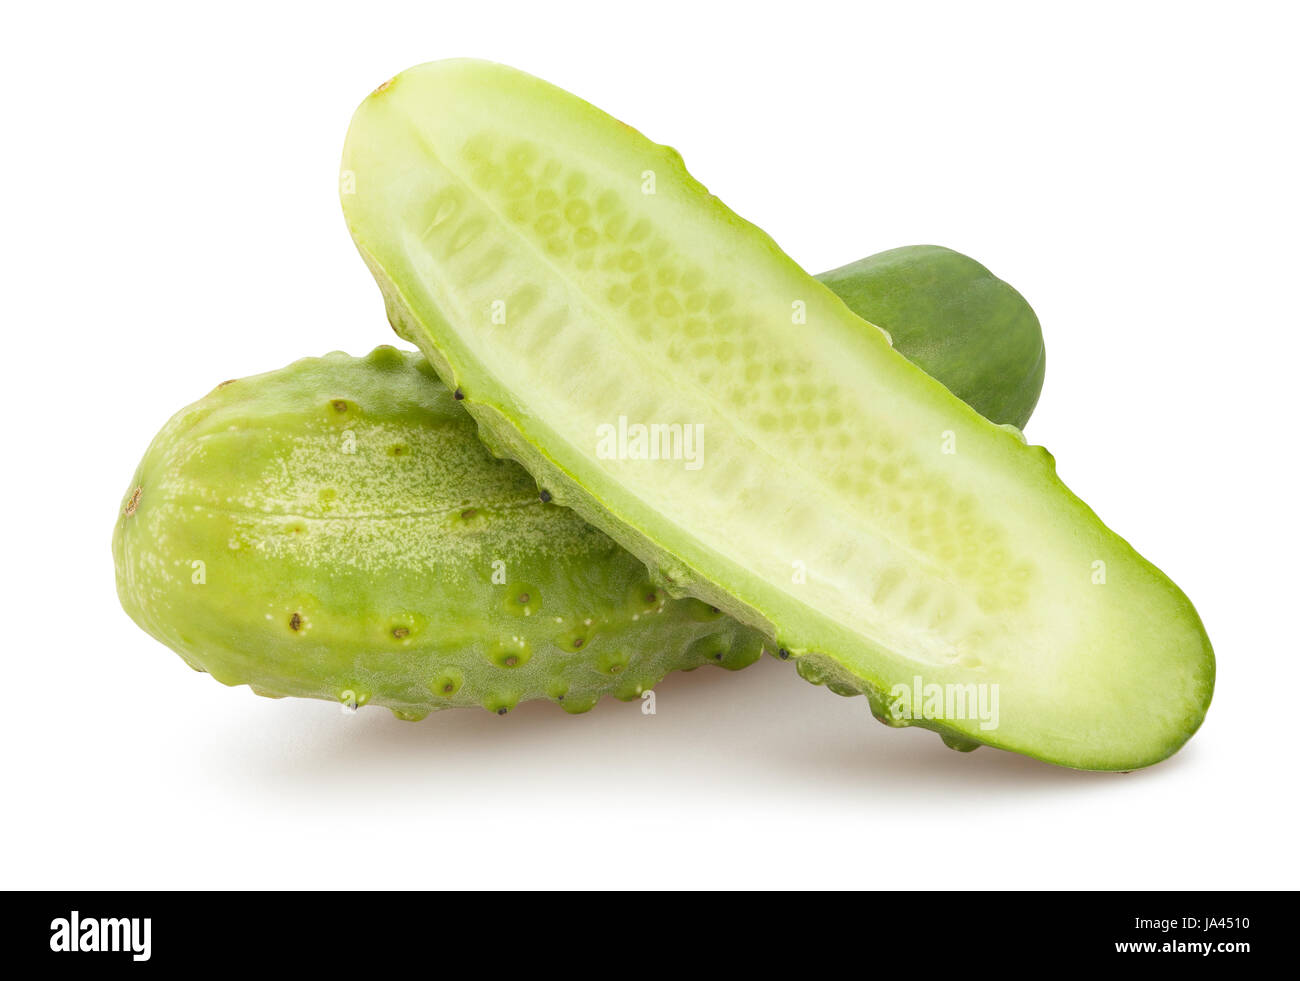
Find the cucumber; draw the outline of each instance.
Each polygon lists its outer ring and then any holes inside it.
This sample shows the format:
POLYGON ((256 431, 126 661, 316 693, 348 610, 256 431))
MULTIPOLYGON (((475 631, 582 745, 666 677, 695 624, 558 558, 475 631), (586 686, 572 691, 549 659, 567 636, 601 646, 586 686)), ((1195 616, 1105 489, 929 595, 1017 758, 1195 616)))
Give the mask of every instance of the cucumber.
POLYGON ((698 600, 671 599, 648 579, 645 566, 567 509, 540 501, 535 483, 516 464, 492 458, 476 438, 474 423, 419 355, 381 346, 363 359, 336 353, 223 385, 173 417, 153 441, 124 500, 113 541, 122 606, 143 629, 224 684, 247 684, 258 694, 302 696, 389 707, 401 719, 417 719, 438 708, 475 705, 503 714, 524 699, 551 698, 573 712, 587 710, 604 692, 633 699, 671 670, 711 663, 740 668, 761 656, 763 638, 698 600))
MULTIPOLYGON (((711 664, 737 670, 758 659, 764 638, 696 600, 671 598, 648 581, 645 566, 567 509, 541 502, 535 483, 517 464, 492 458, 475 436, 473 422, 420 355, 382 346, 363 359, 336 353, 223 385, 174 417, 154 440, 122 502, 114 542, 119 596, 131 618, 193 665, 228 684, 246 683, 265 696, 297 695, 388 706, 402 719, 417 719, 436 708, 477 705, 502 713, 522 699, 551 698, 573 713, 586 710, 603 694, 633 700, 669 671, 711 664)), ((965 288, 966 275, 951 276, 946 250, 919 249, 888 252, 890 276, 915 277, 944 294, 965 288)), ((890 309, 891 322, 919 339, 916 319, 933 309, 922 290, 914 303, 890 309)), ((870 256, 836 288, 848 288, 878 268, 870 256)), ((991 362, 979 389, 1001 387, 1001 363, 991 362)), ((972 330, 974 326, 950 320, 943 329, 972 330)), ((1025 364, 1037 356, 1027 344, 1025 364)))
POLYGON ((679 155, 564 91, 505 66, 466 60, 421 65, 380 86, 355 113, 344 150, 343 208, 354 240, 381 287, 392 326, 419 346, 448 385, 458 388, 491 448, 520 461, 556 501, 570 506, 649 564, 670 594, 695 596, 760 630, 803 665, 801 674, 843 693, 864 693, 878 718, 936 729, 956 749, 986 744, 1076 768, 1129 770, 1175 753, 1200 724, 1211 698, 1215 662, 1204 628, 1187 597, 1064 487, 1045 448, 1028 445, 1017 429, 989 422, 896 351, 756 228, 735 215, 688 174, 679 155), (658 425, 657 455, 629 433, 658 425))
POLYGON ((969 257, 939 246, 911 246, 886 251, 819 275, 817 279, 834 291, 853 312, 879 325, 890 334, 894 347, 986 418, 1023 428, 1037 403, 1044 379, 1045 355, 1040 324, 1031 307, 1016 290, 969 257))

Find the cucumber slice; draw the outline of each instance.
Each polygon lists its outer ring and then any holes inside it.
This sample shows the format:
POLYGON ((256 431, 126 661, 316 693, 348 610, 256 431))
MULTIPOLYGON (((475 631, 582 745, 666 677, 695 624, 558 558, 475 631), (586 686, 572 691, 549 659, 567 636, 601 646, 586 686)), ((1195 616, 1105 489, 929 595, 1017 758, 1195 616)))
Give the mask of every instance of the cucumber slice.
POLYGON ((355 242, 380 284, 394 328, 419 345, 444 380, 461 391, 489 446, 522 462, 549 492, 653 566, 674 591, 697 596, 772 635, 811 679, 867 696, 878 717, 933 728, 959 749, 985 743, 1077 768, 1127 770, 1165 759, 1199 727, 1212 693, 1214 660, 1203 626, 1187 598, 1063 486, 1046 449, 1027 445, 1017 430, 992 424, 892 349, 884 332, 872 335, 838 298, 691 178, 678 155, 568 93, 515 70, 481 61, 452 61, 420 66, 379 87, 355 113, 344 153, 344 210, 355 242), (655 459, 633 435, 637 424, 682 436, 655 459), (997 705, 996 718, 967 702, 997 705))

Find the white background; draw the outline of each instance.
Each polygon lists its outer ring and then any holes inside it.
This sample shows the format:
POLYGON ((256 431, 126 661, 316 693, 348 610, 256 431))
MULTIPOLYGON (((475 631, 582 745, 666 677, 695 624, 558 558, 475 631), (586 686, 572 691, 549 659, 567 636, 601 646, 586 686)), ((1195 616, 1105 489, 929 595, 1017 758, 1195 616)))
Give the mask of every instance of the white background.
POLYGON ((1146 887, 1296 887, 1297 512, 1297 23, 1285 4, 977 4, 423 3, 252 5, 9 8, 3 28, 3 444, 3 885, 13 887, 1146 887), (662 683, 656 717, 608 699, 585 717, 530 703, 503 719, 470 709, 401 724, 380 708, 345 718, 334 704, 263 700, 195 673, 130 622, 116 602, 109 542, 120 499, 140 455, 168 415, 224 379, 276 368, 302 356, 393 341, 375 286, 352 248, 337 202, 337 162, 352 109, 375 85, 414 63, 466 54, 510 63, 565 86, 681 151, 695 175, 813 272, 900 244, 940 243, 974 256, 1020 289, 1040 314, 1049 348, 1046 390, 1027 435, 1051 448, 1066 482, 1194 598, 1218 651, 1218 693, 1202 731, 1176 758, 1133 775, 1078 774, 989 749, 959 756, 922 730, 891 731, 871 721, 864 699, 842 700, 771 659, 739 675, 706 668, 662 683))

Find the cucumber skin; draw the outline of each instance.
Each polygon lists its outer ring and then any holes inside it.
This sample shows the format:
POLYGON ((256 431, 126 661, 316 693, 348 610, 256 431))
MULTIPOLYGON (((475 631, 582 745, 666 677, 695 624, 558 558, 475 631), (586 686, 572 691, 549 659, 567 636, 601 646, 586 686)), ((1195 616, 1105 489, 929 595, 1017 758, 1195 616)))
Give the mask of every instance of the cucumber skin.
MULTIPOLYGON (((1004 425, 1025 449, 1020 454, 1023 471, 1033 471, 1033 482, 1052 489, 1063 509, 1088 521, 1088 533, 1107 535, 1115 559, 1128 564, 1139 586, 1164 592, 1171 632, 1180 648, 1180 677, 1169 679, 1182 701, 1170 712, 1160 705, 1159 718, 1170 720, 1159 736, 1136 745, 1093 747, 1086 741, 1073 741, 1067 750, 1041 748, 1032 741, 1008 740, 1001 732, 980 740, 967 729, 944 720, 891 722, 886 714, 888 679, 870 670, 855 673, 831 650, 851 637, 840 631, 824 647, 813 638, 789 636, 772 612, 750 604, 715 583, 694 564, 614 510, 528 434, 532 423, 516 397, 508 392, 481 393, 467 389, 465 407, 479 424, 479 435, 495 455, 520 461, 551 495, 643 559, 672 596, 698 596, 775 639, 782 657, 795 657, 803 677, 843 695, 864 694, 878 720, 898 727, 912 725, 935 730, 948 746, 964 752, 983 744, 1080 770, 1127 771, 1151 765, 1175 754, 1200 727, 1212 698, 1215 679, 1214 653, 1196 610, 1176 585, 1109 528, 1057 478, 1053 459, 1043 446, 1027 446, 1014 425, 1004 425)), ((639 132, 568 93, 517 70, 466 58, 418 66, 391 79, 370 95, 354 115, 342 163, 347 174, 363 173, 358 156, 373 133, 358 135, 365 115, 377 102, 425 72, 495 73, 488 86, 515 86, 529 97, 541 92, 567 100, 547 110, 572 114, 575 127, 600 128, 621 153, 660 169, 660 188, 672 184, 720 223, 753 238, 753 247, 789 275, 808 277, 766 234, 734 213, 690 175, 676 149, 648 141, 639 132)), ((420 288, 395 276, 359 226, 375 229, 375 215, 352 214, 356 204, 345 197, 342 203, 355 246, 380 287, 389 321, 398 335, 418 346, 447 384, 461 385, 463 376, 481 377, 481 367, 467 360, 454 326, 432 305, 415 301, 420 288)), ((967 407, 969 418, 953 413, 967 427, 981 418, 967 407)), ((1016 452, 1004 441, 998 453, 1016 452)), ((918 384, 926 377, 917 369, 918 384)))
POLYGON ((1045 369, 1045 353, 1040 323, 1031 307, 1016 290, 973 259, 940 246, 919 245, 890 250, 819 275, 817 279, 832 289, 853 312, 889 331, 896 349, 992 422, 1024 428, 1041 394, 1045 369))
POLYGON ((386 705, 401 719, 415 720, 438 708, 478 705, 501 714, 526 699, 550 698, 572 712, 586 711, 604 694, 633 700, 671 670, 714 664, 739 669, 761 656, 764 638, 695 599, 672 599, 649 581, 644 565, 567 509, 541 501, 533 480, 516 464, 492 458, 474 437, 474 424, 419 355, 381 346, 363 359, 339 353, 302 360, 280 371, 226 383, 173 417, 152 443, 124 498, 113 540, 119 598, 132 620, 195 666, 227 685, 248 684, 256 693, 386 705), (491 581, 497 560, 504 562, 504 584, 491 581), (194 582, 194 561, 203 562, 202 583, 194 582))
MULTIPOLYGON (((227 684, 248 684, 261 695, 292 695, 388 705, 400 719, 416 719, 438 708, 478 705, 499 713, 524 699, 550 697, 572 712, 588 710, 603 693, 631 700, 668 672, 712 664, 735 670, 755 662, 764 648, 764 637, 692 599, 670 599, 651 584, 642 564, 568 510, 542 503, 533 480, 513 462, 493 459, 478 443, 471 420, 420 355, 382 346, 362 360, 337 353, 224 385, 176 415, 156 437, 126 492, 113 538, 118 592, 131 619, 190 663, 227 684), (219 489, 241 500, 282 463, 272 449, 318 426, 339 439, 363 414, 396 427, 392 440, 418 445, 423 434, 441 429, 466 445, 455 454, 469 470, 457 480, 487 489, 499 513, 472 534, 453 518, 421 528, 426 541, 461 541, 468 565, 491 569, 489 552, 538 529, 548 544, 520 571, 520 579, 541 593, 549 616, 512 623, 529 633, 530 662, 507 669, 488 628, 481 637, 457 624, 452 602, 431 598, 446 570, 429 570, 429 578, 395 563, 370 576, 369 594, 383 610, 345 603, 333 613, 328 640, 314 629, 331 566, 347 566, 346 541, 332 564, 308 558, 306 543, 298 560, 207 569, 203 585, 192 582, 194 560, 226 555, 232 540, 283 539, 293 509, 304 512, 300 489, 286 489, 281 504, 242 518, 214 509, 208 518, 197 517, 188 496, 209 497, 219 489), (590 608, 600 608, 604 627, 580 653, 560 643, 572 635, 544 626, 557 613, 572 625, 590 608), (376 626, 386 612, 423 621, 421 630, 397 639, 376 626), (215 438, 252 451, 252 466, 246 453, 192 455, 215 438), (229 610, 273 609, 273 616, 232 628, 229 610), (639 588, 661 605, 651 617, 634 592, 639 588), (304 617, 296 631, 291 625, 294 612, 304 617), (437 690, 459 680, 451 694, 437 690), (163 543, 180 541, 180 554, 163 543)), ((887 277, 897 284, 912 277, 943 296, 962 291, 971 278, 946 249, 910 246, 860 260, 832 284, 856 313, 874 315, 872 293, 852 288, 886 262, 887 277)), ((959 319, 924 321, 936 307, 917 289, 876 319, 899 335, 904 354, 934 329, 974 333, 981 325, 959 319)), ((364 471, 374 465, 379 476, 406 462, 327 451, 318 463, 332 486, 372 486, 364 471)), ((482 582, 455 600, 471 609, 483 599, 489 620, 508 587, 482 582)), ((971 391, 1003 388, 1002 365, 986 358, 971 391)), ((397 509, 391 494, 373 494, 359 510, 376 518, 397 509)), ((943 347, 929 361, 942 378, 966 365, 946 360, 943 347)), ((402 491, 410 500, 447 493, 446 488, 411 485, 402 491)), ((317 507, 308 517, 318 521, 329 513, 317 507)), ((457 507, 485 507, 468 499, 457 507)))

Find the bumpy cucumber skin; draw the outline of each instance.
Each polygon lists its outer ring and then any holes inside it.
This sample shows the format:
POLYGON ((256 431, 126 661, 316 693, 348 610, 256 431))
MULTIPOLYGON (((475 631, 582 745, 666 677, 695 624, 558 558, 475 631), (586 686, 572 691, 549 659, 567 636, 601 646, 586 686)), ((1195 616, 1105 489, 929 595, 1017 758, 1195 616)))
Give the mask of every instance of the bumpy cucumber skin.
POLYGON ((760 658, 765 639, 696 599, 673 599, 650 581, 644 565, 566 508, 543 502, 532 479, 517 464, 493 458, 475 437, 473 422, 420 356, 384 346, 362 359, 335 353, 261 376, 228 382, 173 417, 152 443, 123 498, 113 542, 120 602, 136 624, 226 685, 248 684, 259 695, 298 696, 389 707, 400 719, 415 720, 439 708, 477 705, 501 714, 526 699, 551 699, 572 713, 590 709, 602 694, 633 700, 672 670, 711 664, 740 669, 760 658))
MULTIPOLYGON (((699 559, 689 559, 644 526, 650 510, 624 496, 617 508, 584 482, 590 478, 561 461, 550 420, 530 418, 525 397, 499 388, 483 363, 474 360, 441 307, 443 283, 411 277, 410 263, 432 259, 384 237, 384 222, 399 220, 389 199, 376 210, 344 197, 344 211, 359 252, 377 281, 394 331, 421 348, 443 380, 466 388, 466 407, 479 423, 481 437, 497 455, 519 460, 552 495, 645 560, 673 595, 695 595, 779 639, 781 656, 803 659, 802 676, 842 694, 866 694, 874 715, 891 725, 915 725, 937 731, 949 747, 965 751, 981 744, 1021 753, 1056 765, 1089 770, 1131 770, 1156 763, 1175 753, 1200 727, 1212 698, 1215 674, 1214 652, 1195 608, 1176 585, 1099 520, 1056 476, 1053 460, 1043 447, 1027 446, 1018 431, 995 437, 987 422, 931 381, 918 369, 888 368, 891 378, 907 377, 928 412, 940 407, 996 461, 1015 459, 1018 477, 1028 486, 1048 493, 1062 521, 1105 549, 1106 558, 1129 574, 1128 587, 1158 600, 1161 609, 1139 625, 1149 635, 1157 624, 1168 634, 1160 643, 1160 662, 1170 674, 1135 672, 1116 662, 1118 676, 1094 671, 1079 679, 1089 688, 1077 698, 1069 685, 1052 693, 1066 714, 1087 705, 1104 707, 1097 716, 1058 725, 1049 707, 1024 737, 1000 731, 976 738, 969 723, 942 719, 892 723, 885 712, 893 676, 881 667, 888 650, 849 630, 831 626, 823 637, 810 636, 817 618, 798 611, 796 624, 768 605, 739 598, 740 592, 718 583, 743 580, 746 568, 722 556, 706 576, 699 559)), ((697 214, 733 231, 765 265, 765 274, 792 283, 802 275, 808 294, 807 277, 765 234, 726 208, 686 171, 678 152, 654 143, 589 104, 521 72, 483 62, 459 60, 418 66, 384 84, 356 111, 344 153, 344 171, 371 182, 398 173, 397 196, 426 193, 402 166, 413 132, 420 151, 438 157, 423 124, 395 109, 390 93, 448 85, 423 109, 435 116, 462 81, 489 94, 478 112, 508 91, 521 100, 553 100, 543 107, 576 131, 605 140, 608 152, 659 170, 659 184, 692 201, 697 214)), ((1136 653, 1122 623, 1107 621, 1119 650, 1136 653)), ((1086 665, 1076 659, 1068 667, 1086 672, 1086 665)))
POLYGON ((895 348, 992 422, 1024 428, 1038 400, 1044 380, 1045 354, 1040 324, 1032 308, 1014 288, 971 258, 939 246, 922 245, 899 248, 871 256, 815 277, 834 291, 853 312, 889 331, 895 348))

